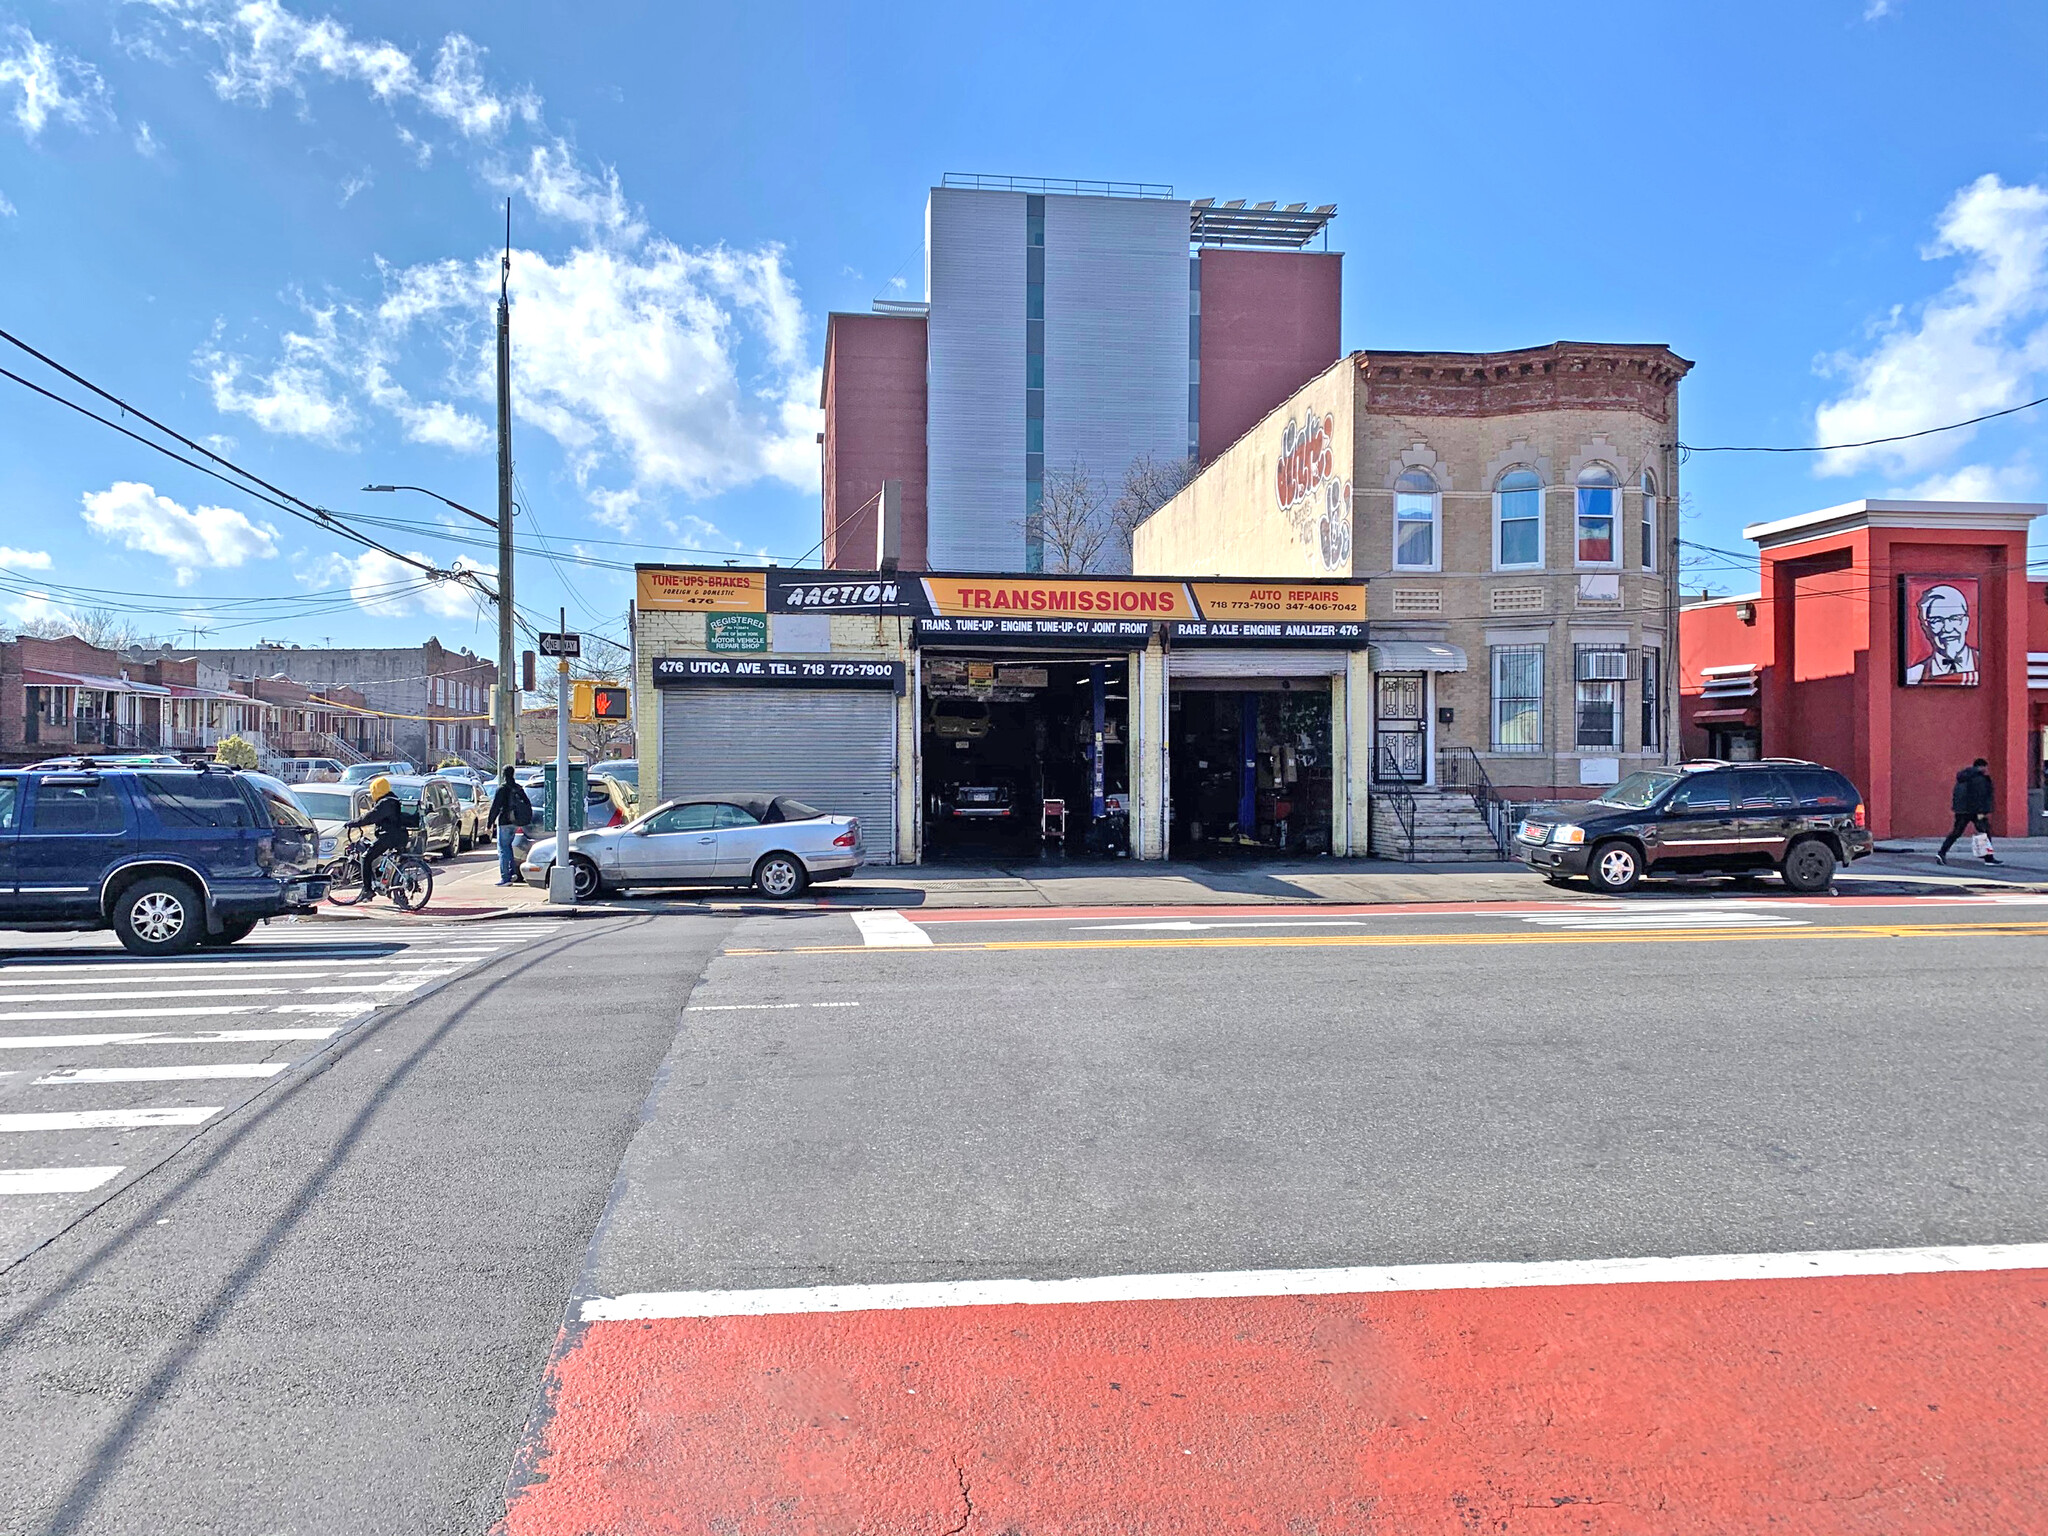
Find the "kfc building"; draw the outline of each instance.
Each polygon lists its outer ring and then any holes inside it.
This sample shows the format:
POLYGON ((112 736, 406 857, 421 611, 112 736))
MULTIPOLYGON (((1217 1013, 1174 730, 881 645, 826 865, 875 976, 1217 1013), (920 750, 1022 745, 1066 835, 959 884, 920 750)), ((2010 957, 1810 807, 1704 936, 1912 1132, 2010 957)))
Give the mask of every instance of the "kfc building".
POLYGON ((1680 625, 1680 720, 1684 755, 1745 760, 1768 756, 1812 759, 1847 773, 1864 792, 1871 826, 1878 837, 1938 836, 1950 826, 1950 792, 1957 770, 1982 756, 1999 786, 1994 831, 2003 836, 2027 835, 2030 797, 2037 806, 2048 734, 2048 584, 2027 580, 2028 527, 2048 504, 1863 500, 1744 529, 1761 551, 1759 591, 1683 606, 1680 625))

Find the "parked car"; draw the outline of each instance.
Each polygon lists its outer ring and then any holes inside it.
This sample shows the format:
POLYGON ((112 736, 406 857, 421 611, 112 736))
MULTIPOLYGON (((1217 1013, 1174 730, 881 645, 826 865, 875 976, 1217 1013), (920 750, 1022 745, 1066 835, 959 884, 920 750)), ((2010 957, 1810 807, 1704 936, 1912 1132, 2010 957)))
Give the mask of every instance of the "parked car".
POLYGON ((637 759, 609 759, 591 765, 589 772, 593 778, 600 776, 610 779, 622 788, 628 807, 636 807, 639 799, 639 764, 637 759))
POLYGON ((593 769, 587 780, 585 823, 587 829, 599 830, 621 826, 633 819, 632 798, 616 780, 598 775, 593 769))
POLYGON ((291 785, 306 783, 334 783, 342 781, 343 766, 337 759, 320 757, 280 758, 275 764, 277 779, 291 785))
POLYGON ((1552 805, 1531 813, 1518 825, 1514 845, 1517 857, 1555 884, 1584 874, 1599 891, 1626 892, 1645 877, 1716 874, 1750 878, 1775 870, 1794 891, 1815 892, 1828 888, 1837 867, 1869 855, 1874 847, 1861 794, 1844 775, 1816 763, 1791 759, 1768 759, 1753 763, 1697 762, 1632 774, 1594 801, 1552 805))
POLYGON ((135 753, 115 755, 70 756, 47 759, 32 766, 42 769, 58 769, 84 767, 120 767, 185 766, 184 761, 175 755, 166 753, 135 753))
POLYGON ((940 698, 933 701, 928 719, 929 728, 939 739, 977 741, 987 737, 992 727, 992 718, 989 703, 978 699, 940 698))
POLYGON ((326 894, 327 878, 315 870, 317 833, 310 819, 278 781, 222 768, 90 766, 0 771, 0 867, 12 872, 0 889, 0 927, 37 930, 111 928, 130 952, 152 956, 236 943, 265 918, 310 910, 326 894))
POLYGON ((939 791, 939 808, 941 816, 946 820, 990 822, 1002 828, 1016 824, 1024 812, 1023 796, 1015 779, 1010 775, 995 773, 981 773, 968 780, 947 785, 939 791))
POLYGON ((451 857, 459 851, 460 815, 451 785, 443 778, 425 776, 389 775, 393 791, 404 810, 408 826, 414 829, 413 850, 430 857, 438 850, 442 855, 451 857))
POLYGON ((445 779, 455 799, 458 815, 458 852, 476 846, 485 840, 488 814, 492 791, 473 777, 448 774, 436 775, 445 779))
MULTIPOLYGON (((568 848, 579 900, 613 889, 667 885, 750 885, 777 900, 797 896, 812 882, 844 878, 863 862, 858 819, 826 813, 789 797, 733 794, 669 801, 621 828, 570 833, 568 848)), ((557 838, 537 839, 522 862, 522 875, 545 884, 557 857, 557 838)))
POLYGON ((343 769, 338 782, 346 784, 366 783, 379 776, 391 777, 414 774, 414 766, 404 759, 378 762, 366 762, 350 765, 343 769))
POLYGON ((338 858, 346 823, 367 813, 371 802, 367 786, 329 784, 295 786, 292 794, 313 820, 319 835, 318 856, 323 865, 338 858))

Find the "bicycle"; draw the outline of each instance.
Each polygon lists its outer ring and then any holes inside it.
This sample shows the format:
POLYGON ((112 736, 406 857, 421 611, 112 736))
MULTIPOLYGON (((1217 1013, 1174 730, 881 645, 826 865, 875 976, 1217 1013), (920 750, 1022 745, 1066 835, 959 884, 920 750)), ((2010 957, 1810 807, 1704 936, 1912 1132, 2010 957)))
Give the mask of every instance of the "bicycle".
POLYGON ((371 880, 365 884, 363 863, 369 840, 353 836, 334 864, 327 899, 336 906, 352 906, 375 894, 386 894, 399 910, 415 912, 425 909, 432 896, 434 877, 430 864, 417 854, 387 852, 379 858, 371 880))

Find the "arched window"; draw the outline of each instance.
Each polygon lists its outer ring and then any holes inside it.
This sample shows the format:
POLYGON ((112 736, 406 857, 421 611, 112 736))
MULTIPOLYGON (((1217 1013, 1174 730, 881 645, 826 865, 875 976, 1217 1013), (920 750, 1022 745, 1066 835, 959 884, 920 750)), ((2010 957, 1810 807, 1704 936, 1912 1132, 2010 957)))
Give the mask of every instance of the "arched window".
POLYGON ((1642 570, 1653 571, 1657 569, 1658 516, 1658 496, 1656 479, 1650 470, 1644 469, 1641 478, 1642 501, 1640 529, 1640 562, 1642 570))
POLYGON ((1496 535, 1495 568, 1540 568, 1542 564, 1542 496, 1540 476, 1526 468, 1515 468, 1504 473, 1497 482, 1495 495, 1496 535))
POLYGON ((1580 565, 1616 565, 1619 553, 1616 543, 1616 518, 1619 483, 1614 471, 1606 465, 1596 463, 1586 467, 1577 477, 1576 498, 1576 559, 1580 565))
POLYGON ((1438 568, 1440 493, 1435 480, 1426 470, 1410 469, 1395 481, 1394 567, 1399 570, 1434 570, 1438 568))

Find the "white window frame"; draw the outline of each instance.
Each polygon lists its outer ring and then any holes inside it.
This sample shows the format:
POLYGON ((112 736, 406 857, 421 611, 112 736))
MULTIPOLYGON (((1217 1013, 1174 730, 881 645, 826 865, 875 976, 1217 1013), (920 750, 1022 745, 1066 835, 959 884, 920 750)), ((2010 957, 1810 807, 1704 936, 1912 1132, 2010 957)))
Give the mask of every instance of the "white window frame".
MULTIPOLYGON (((1545 752, 1545 707, 1547 648, 1541 643, 1489 647, 1489 748, 1491 753, 1518 756, 1538 756, 1545 752), (1501 730, 1501 682, 1502 664, 1511 655, 1519 659, 1533 657, 1535 668, 1536 741, 1528 744, 1504 744, 1501 730)), ((1514 695, 1515 700, 1525 700, 1525 695, 1514 695)))
POLYGON ((1642 649, 1641 674, 1639 685, 1639 698, 1643 731, 1640 747, 1645 752, 1662 752, 1665 732, 1663 689, 1663 646, 1645 645, 1642 649))
POLYGON ((1443 552, 1442 502, 1443 488, 1428 470, 1410 469, 1402 474, 1416 473, 1425 474, 1436 488, 1425 497, 1423 493, 1402 491, 1397 485, 1393 493, 1392 540, 1390 569, 1396 572, 1441 572, 1443 552), (1408 563, 1401 560, 1402 504, 1404 498, 1427 500, 1430 508, 1431 546, 1432 559, 1427 563, 1408 563))
POLYGON ((1532 466, 1516 465, 1504 470, 1496 480, 1493 492, 1492 569, 1498 572, 1525 571, 1542 571, 1546 566, 1545 491, 1540 475, 1532 466), (1506 563, 1501 559, 1504 516, 1502 481, 1517 472, 1526 472, 1536 477, 1538 482, 1534 492, 1536 503, 1537 554, 1533 562, 1506 563))
POLYGON ((1614 467, 1602 461, 1595 461, 1582 467, 1580 474, 1597 467, 1604 469, 1613 477, 1612 487, 1583 486, 1574 475, 1572 545, 1575 569, 1618 570, 1623 568, 1625 549, 1625 502, 1623 482, 1614 467), (1594 561, 1581 558, 1581 525, 1584 494, 1593 490, 1607 490, 1612 496, 1610 545, 1614 557, 1606 561, 1594 561))
POLYGON ((1586 678, 1585 658, 1591 654, 1620 654, 1624 659, 1623 671, 1627 671, 1626 661, 1627 653, 1624 647, 1575 645, 1573 651, 1573 709, 1572 732, 1573 749, 1578 752, 1611 753, 1623 749, 1626 738, 1627 682, 1621 679, 1586 678), (1590 742, 1583 739, 1581 712, 1588 703, 1599 700, 1602 696, 1611 703, 1611 720, 1610 741, 1590 742))
POLYGON ((1640 478, 1642 505, 1639 517, 1639 555, 1642 571, 1655 572, 1658 568, 1657 546, 1660 531, 1658 527, 1659 496, 1654 472, 1646 468, 1640 478))

